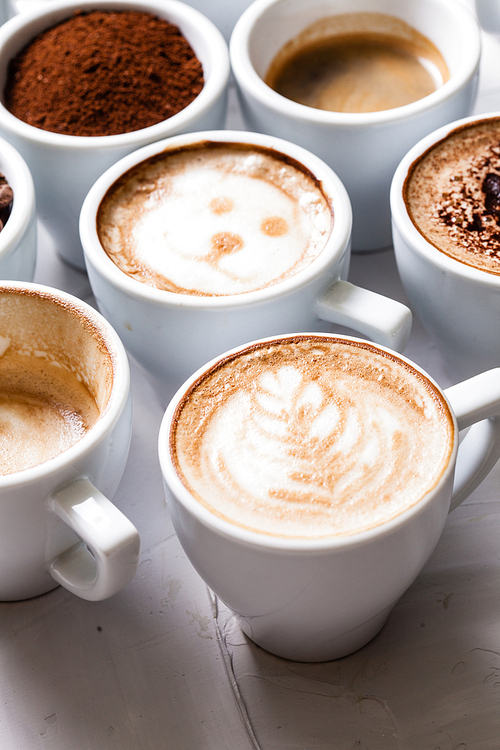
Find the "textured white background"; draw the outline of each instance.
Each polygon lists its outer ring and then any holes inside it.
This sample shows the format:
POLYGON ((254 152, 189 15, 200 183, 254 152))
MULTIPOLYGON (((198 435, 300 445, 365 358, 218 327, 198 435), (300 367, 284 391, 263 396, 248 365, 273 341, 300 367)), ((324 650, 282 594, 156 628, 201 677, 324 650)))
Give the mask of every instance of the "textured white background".
MULTIPOLYGON (((362 650, 341 660, 317 665, 298 664, 273 657, 246 640, 231 615, 214 600, 185 558, 174 534, 165 505, 156 448, 162 409, 147 381, 132 362, 132 383, 135 413, 130 461, 114 501, 138 527, 142 540, 141 563, 133 583, 104 603, 84 602, 60 588, 30 601, 0 604, 0 750, 328 750, 499 750, 500 740, 500 465, 462 507, 450 515, 437 549, 425 569, 396 606, 382 632, 362 650)), ((353 258, 349 280, 404 301, 391 250, 353 258)), ((42 230, 36 281, 65 289, 92 303, 92 294, 86 276, 62 264, 42 230)), ((487 36, 477 112, 500 110, 500 41, 487 36)), ((438 353, 417 320, 406 353, 446 387, 449 382, 438 353)), ((242 128, 236 101, 232 95, 227 126, 242 128)))

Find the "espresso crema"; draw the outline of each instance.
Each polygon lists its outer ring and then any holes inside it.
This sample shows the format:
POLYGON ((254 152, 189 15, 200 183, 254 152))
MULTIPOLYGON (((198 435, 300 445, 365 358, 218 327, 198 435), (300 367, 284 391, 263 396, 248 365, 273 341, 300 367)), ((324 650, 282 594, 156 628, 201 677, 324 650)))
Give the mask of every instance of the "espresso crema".
POLYGON ((142 163, 125 173, 110 189, 101 203, 97 217, 97 228, 100 242, 108 255, 121 270, 135 280, 162 290, 182 294, 205 296, 222 296, 246 293, 271 286, 289 278, 308 266, 323 250, 331 232, 333 217, 330 202, 311 173, 292 159, 275 151, 251 145, 209 142, 163 153, 142 163))
POLYGON ((404 198, 411 219, 420 233, 441 252, 460 262, 492 274, 500 275, 500 119, 488 119, 457 128, 427 151, 412 165, 404 185, 404 198))
POLYGON ((454 421, 441 394, 427 378, 405 362, 365 343, 322 337, 300 336, 278 342, 255 345, 241 353, 227 358, 197 381, 189 390, 178 407, 171 428, 170 443, 172 459, 180 479, 198 501, 215 514, 245 529, 282 537, 311 538, 353 534, 382 524, 414 505, 438 483, 448 463, 454 444, 454 421))
POLYGON ((356 113, 382 111, 403 106, 428 96, 449 79, 449 72, 443 56, 429 39, 399 18, 380 13, 348 13, 319 19, 285 44, 272 61, 265 75, 265 82, 282 96, 309 107, 335 112, 356 113))

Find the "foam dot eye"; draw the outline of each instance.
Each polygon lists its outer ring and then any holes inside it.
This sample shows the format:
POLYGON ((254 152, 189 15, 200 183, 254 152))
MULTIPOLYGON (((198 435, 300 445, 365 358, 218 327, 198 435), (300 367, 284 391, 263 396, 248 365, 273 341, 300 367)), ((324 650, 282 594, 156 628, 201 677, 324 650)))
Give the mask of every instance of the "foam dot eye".
POLYGON ((288 223, 282 217, 276 216, 271 216, 273 217, 268 217, 263 220, 260 228, 263 233, 271 237, 278 237, 283 235, 288 232, 288 223))
POLYGON ((212 200, 209 205, 209 210, 213 213, 217 215, 232 212, 234 205, 232 199, 224 196, 220 196, 213 199, 212 200))

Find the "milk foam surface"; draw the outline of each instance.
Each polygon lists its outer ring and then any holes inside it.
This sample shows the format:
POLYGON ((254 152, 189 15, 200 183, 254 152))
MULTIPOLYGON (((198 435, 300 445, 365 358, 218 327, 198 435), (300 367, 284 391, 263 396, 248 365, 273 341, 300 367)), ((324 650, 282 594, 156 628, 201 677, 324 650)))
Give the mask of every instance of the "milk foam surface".
POLYGON ((35 466, 56 456, 80 440, 100 415, 94 398, 74 373, 42 357, 15 355, 2 357, 0 361, 0 475, 10 474, 35 466))
POLYGON ((267 534, 289 537, 319 537, 350 534, 382 524, 418 502, 441 478, 453 446, 453 422, 447 407, 436 388, 416 370, 368 345, 317 338, 298 337, 289 343, 257 346, 210 372, 190 390, 179 408, 172 427, 171 446, 173 460, 182 481, 201 503, 219 516, 239 526, 267 534))
POLYGON ((443 253, 465 264, 493 274, 500 275, 500 119, 489 119, 482 122, 458 128, 420 157, 410 170, 404 189, 405 199, 412 221, 425 238, 443 253))
POLYGON ((97 221, 99 239, 111 259, 129 276, 148 285, 176 293, 209 296, 221 296, 245 293, 273 285, 294 275, 307 266, 321 253, 331 232, 332 212, 328 201, 313 177, 291 160, 273 151, 237 144, 221 144, 211 143, 172 152, 148 161, 129 171, 108 192, 100 206, 97 221))

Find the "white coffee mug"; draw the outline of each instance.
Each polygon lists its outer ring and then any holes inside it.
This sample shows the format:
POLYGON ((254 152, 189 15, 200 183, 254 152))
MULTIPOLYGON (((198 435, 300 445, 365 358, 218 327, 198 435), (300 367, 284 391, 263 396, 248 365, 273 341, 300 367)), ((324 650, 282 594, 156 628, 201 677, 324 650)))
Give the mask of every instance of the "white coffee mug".
MULTIPOLYGON (((305 539, 256 532, 231 523, 200 503, 182 482, 173 464, 171 430, 177 407, 192 384, 219 361, 258 343, 253 342, 215 359, 197 372, 175 394, 164 415, 159 434, 159 454, 166 492, 166 500, 176 532, 187 556, 204 581, 236 615, 244 632, 261 647, 281 657, 299 661, 324 661, 342 657, 362 647, 379 632, 397 601, 417 576, 431 555, 439 539, 449 511, 465 500, 493 467, 500 455, 500 369, 490 371, 443 391, 414 363, 409 364, 438 388, 451 408, 454 445, 445 468, 436 485, 411 507, 388 521, 364 531, 339 536, 305 539), (472 425, 471 429, 458 447, 458 432, 472 425)), ((390 353, 404 362, 410 361, 380 346, 375 348, 390 353)), ((266 341, 286 341, 289 337, 272 337, 266 341)))
POLYGON ((0 133, 16 147, 30 166, 36 187, 39 215, 53 236, 58 254, 71 265, 84 269, 84 259, 78 236, 78 217, 84 197, 97 177, 118 159, 140 147, 174 134, 222 126, 225 118, 227 85, 229 70, 227 45, 218 29, 198 11, 176 0, 54 0, 31 12, 14 17, 0 28, 0 90, 4 89, 9 61, 33 38, 44 30, 71 16, 73 11, 106 10, 136 10, 153 13, 177 25, 191 45, 202 64, 205 81, 203 89, 193 102, 171 118, 150 127, 132 132, 108 136, 84 137, 59 134, 31 126, 12 115, 0 100, 0 133))
POLYGON ((133 578, 138 563, 139 535, 134 526, 108 498, 113 496, 125 467, 131 438, 131 405, 128 360, 120 338, 107 322, 87 304, 68 294, 42 285, 16 282, 2 282, 0 289, 0 332, 3 357, 8 350, 41 358, 78 374, 94 397, 99 409, 98 419, 78 441, 62 452, 37 465, 0 475, 0 600, 15 600, 28 598, 47 592, 60 584, 79 597, 89 600, 101 600, 115 593, 133 578))
POLYGON ((5 140, 0 138, 0 172, 3 173, 13 191, 14 197, 11 213, 4 227, 0 233, 0 279, 6 279, 32 281, 35 273, 36 257, 36 217, 35 192, 31 173, 25 161, 14 147, 5 140))
POLYGON ((403 187, 410 168, 417 158, 448 135, 453 130, 467 123, 500 117, 500 112, 463 119, 445 126, 430 134, 414 146, 405 156, 396 170, 391 189, 391 204, 393 228, 393 240, 399 274, 412 308, 421 320, 429 333, 437 342, 450 376, 455 382, 489 368, 500 366, 500 276, 465 264, 441 252, 421 234, 411 219, 403 195, 403 187))
POLYGON ((241 16, 232 34, 230 46, 231 64, 238 86, 243 113, 249 129, 277 135, 299 144, 315 153, 332 167, 346 186, 353 208, 353 250, 371 250, 391 245, 389 190, 392 176, 400 159, 413 144, 427 133, 445 123, 471 113, 476 96, 480 55, 480 33, 476 19, 466 6, 454 0, 328 0, 256 0, 241 16), (281 48, 311 24, 324 17, 357 12, 383 13, 400 18, 434 43, 444 58, 450 73, 450 79, 428 96, 399 108, 369 113, 338 113, 308 107, 288 99, 270 88, 263 80, 271 62, 281 48))
POLYGON ((296 145, 271 136, 237 131, 209 131, 188 135, 178 136, 147 147, 126 157, 103 174, 91 189, 82 207, 80 229, 89 278, 99 309, 117 330, 127 349, 144 368, 153 380, 164 403, 182 381, 205 362, 228 348, 260 336, 325 327, 325 321, 353 328, 368 337, 399 350, 406 345, 411 326, 411 314, 404 305, 346 282, 350 257, 351 211, 346 189, 330 168, 315 156, 296 145), (321 253, 306 267, 293 276, 272 286, 247 293, 224 296, 205 296, 178 294, 158 289, 135 280, 120 270, 105 252, 99 240, 96 225, 97 211, 106 192, 125 171, 156 154, 203 141, 254 144, 290 156, 304 166, 315 176, 332 208, 334 218, 332 231, 321 253))
POLYGON ((496 0, 475 0, 475 7, 478 19, 482 27, 486 32, 494 34, 500 34, 500 3, 496 0))

